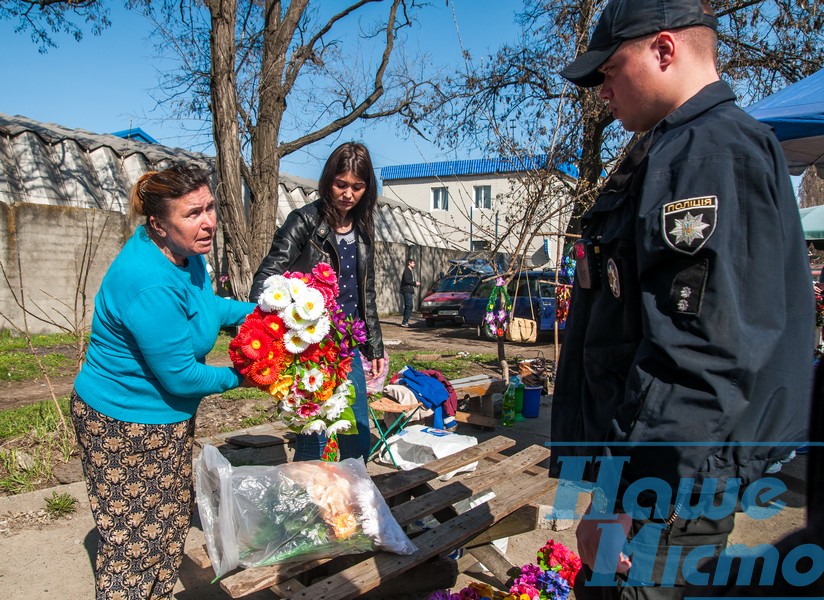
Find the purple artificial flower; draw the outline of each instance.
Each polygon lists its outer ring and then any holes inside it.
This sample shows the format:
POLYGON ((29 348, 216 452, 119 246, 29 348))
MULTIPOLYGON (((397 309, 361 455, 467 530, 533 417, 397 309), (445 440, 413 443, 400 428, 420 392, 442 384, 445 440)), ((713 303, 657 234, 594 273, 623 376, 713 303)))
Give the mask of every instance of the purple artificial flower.
POLYGON ((428 600, 452 600, 455 595, 451 594, 449 590, 436 590, 430 594, 428 600))
POLYGON ((505 284, 505 279, 502 277, 498 277, 496 280, 496 286, 501 287, 503 287, 505 284))
POLYGON ((506 310, 502 309, 498 311, 498 318, 502 323, 507 321, 506 320, 507 315, 506 310))
POLYGON ((367 337, 365 325, 364 321, 358 318, 353 320, 351 332, 352 332, 352 336, 357 344, 362 344, 366 342, 367 337))
POLYGON ((538 577, 543 573, 540 567, 534 564, 526 564, 521 567, 520 575, 514 579, 514 584, 522 583, 530 585, 537 588, 538 577))

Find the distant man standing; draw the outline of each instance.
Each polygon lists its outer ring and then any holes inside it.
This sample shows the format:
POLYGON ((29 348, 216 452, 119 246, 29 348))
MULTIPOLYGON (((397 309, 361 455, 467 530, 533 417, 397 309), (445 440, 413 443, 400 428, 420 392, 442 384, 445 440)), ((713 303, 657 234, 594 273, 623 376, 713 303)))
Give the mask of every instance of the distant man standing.
POLYGON ((415 288, 420 286, 420 281, 416 280, 413 272, 415 267, 415 259, 409 258, 401 278, 400 287, 403 303, 403 314, 401 327, 408 327, 409 320, 413 309, 413 303, 415 288))
POLYGON ((681 598, 685 571, 695 566, 685 559, 696 546, 717 553, 724 549, 733 526, 737 484, 743 487, 761 478, 767 466, 789 454, 793 446, 807 439, 814 319, 806 251, 794 194, 782 151, 772 131, 736 106, 734 93, 716 74, 717 19, 701 0, 610 0, 599 19, 587 50, 560 73, 579 87, 600 87, 599 95, 628 132, 646 132, 613 173, 582 223, 582 237, 575 247, 577 266, 571 308, 559 362, 551 416, 552 472, 567 480, 588 479, 596 483, 592 502, 576 533, 588 585, 575 585, 576 598, 681 598), (717 502, 726 485, 733 489, 732 507, 711 511, 708 502, 717 502), (703 485, 714 492, 702 497, 695 492, 703 485))

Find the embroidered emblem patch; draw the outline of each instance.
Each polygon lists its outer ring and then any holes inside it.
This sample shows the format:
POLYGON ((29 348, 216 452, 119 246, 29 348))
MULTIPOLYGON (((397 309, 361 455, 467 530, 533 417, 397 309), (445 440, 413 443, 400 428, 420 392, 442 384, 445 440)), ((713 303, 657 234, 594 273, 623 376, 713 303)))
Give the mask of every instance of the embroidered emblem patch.
POLYGON ((620 299, 621 295, 621 287, 618 267, 614 260, 610 258, 607 263, 607 276, 610 290, 616 299, 620 299))
POLYGON ((716 196, 709 196, 678 200, 665 204, 662 208, 661 216, 662 226, 662 235, 667 245, 679 252, 692 255, 705 245, 716 229, 718 200, 716 196))

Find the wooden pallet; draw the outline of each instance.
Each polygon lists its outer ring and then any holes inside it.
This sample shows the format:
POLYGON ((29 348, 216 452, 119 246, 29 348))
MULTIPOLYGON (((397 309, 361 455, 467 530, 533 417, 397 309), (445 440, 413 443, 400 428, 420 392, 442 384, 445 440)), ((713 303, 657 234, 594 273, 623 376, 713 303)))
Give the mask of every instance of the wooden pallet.
MULTIPOLYGON (((508 578, 507 571, 514 566, 490 541, 536 529, 538 515, 537 502, 548 494, 556 481, 548 477, 546 469, 535 466, 549 457, 549 449, 533 445, 511 456, 500 454, 515 445, 515 440, 502 436, 498 436, 452 455, 412 470, 375 475, 372 480, 389 503, 396 519, 403 527, 431 514, 441 524, 412 538, 419 551, 407 556, 383 552, 361 554, 294 564, 250 568, 233 572, 219 581, 222 588, 233 599, 269 588, 276 597, 289 599, 340 600, 360 597, 371 591, 391 595, 393 586, 402 581, 407 589, 411 576, 394 581, 401 574, 415 571, 415 580, 427 581, 426 566, 432 561, 442 561, 433 567, 443 573, 443 558, 457 548, 466 547, 474 562, 479 559, 503 584, 508 578), (495 498, 457 515, 452 507, 454 503, 490 489, 495 492, 495 498), (431 483, 439 476, 477 461, 479 467, 473 472, 458 475, 436 488, 431 483), (517 484, 513 484, 513 475, 518 475, 517 484)), ((205 568, 211 568, 205 549, 199 548, 189 553, 191 560, 205 568)), ((446 582, 429 589, 448 587, 453 583, 446 582)), ((467 560, 461 560, 457 568, 467 567, 467 560)))
POLYGON ((452 380, 450 382, 459 400, 469 400, 469 411, 458 411, 455 416, 457 421, 489 428, 495 428, 499 423, 494 417, 494 410, 492 394, 501 393, 506 389, 506 384, 503 379, 486 375, 476 375, 468 377, 452 380))

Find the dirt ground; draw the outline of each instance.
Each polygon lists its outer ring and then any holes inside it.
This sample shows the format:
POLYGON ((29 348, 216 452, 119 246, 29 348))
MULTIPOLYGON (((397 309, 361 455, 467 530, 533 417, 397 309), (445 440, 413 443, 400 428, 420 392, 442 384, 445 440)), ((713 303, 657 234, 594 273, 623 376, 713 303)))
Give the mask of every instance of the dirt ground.
MULTIPOLYGON (((0 554, 6 558, 0 563, 0 598, 30 600, 41 598, 91 598, 93 581, 92 563, 96 544, 96 531, 92 522, 81 474, 78 467, 63 477, 62 486, 16 497, 0 498, 0 554), (80 500, 78 512, 69 519, 52 520, 44 512, 44 499, 55 490, 66 491, 80 500)), ((786 507, 767 520, 755 521, 739 513, 731 542, 752 546, 773 541, 804 525, 806 457, 801 456, 786 465, 777 476, 789 489, 781 498, 786 507)), ((428 328, 422 322, 414 322, 409 329, 400 329, 398 317, 388 317, 381 322, 388 352, 419 350, 447 355, 459 352, 495 352, 495 344, 478 338, 474 329, 451 326, 428 328)), ((553 531, 549 519, 542 519, 540 529, 509 538, 506 553, 514 564, 534 563, 536 551, 551 538, 576 550, 573 523, 557 522, 553 531)), ((255 413, 258 401, 230 401, 209 397, 198 412, 198 436, 239 428, 242 418, 255 413)), ((514 452, 532 444, 544 444, 549 438, 549 414, 551 397, 543 397, 539 417, 506 430, 486 431, 461 424, 458 433, 476 436, 480 441, 494 435, 508 435, 517 441, 514 452)), ((180 581, 175 591, 175 598, 204 600, 226 598, 218 586, 209 584, 210 573, 197 567, 187 557, 182 568, 180 581)), ((41 401, 49 396, 44 384, 12 386, 0 393, 0 408, 11 402, 41 401)), ((536 356, 540 352, 550 360, 554 359, 554 347, 545 341, 537 346, 506 344, 508 358, 536 356)), ((495 583, 492 578, 482 573, 468 573, 460 575, 453 592, 474 580, 495 583)), ((186 547, 202 544, 202 533, 195 522, 186 547)), ((52 381, 58 394, 69 393, 71 381, 52 381)), ((253 599, 273 598, 269 592, 248 596, 253 599)), ((548 497, 540 502, 548 508, 554 498, 548 497)))

